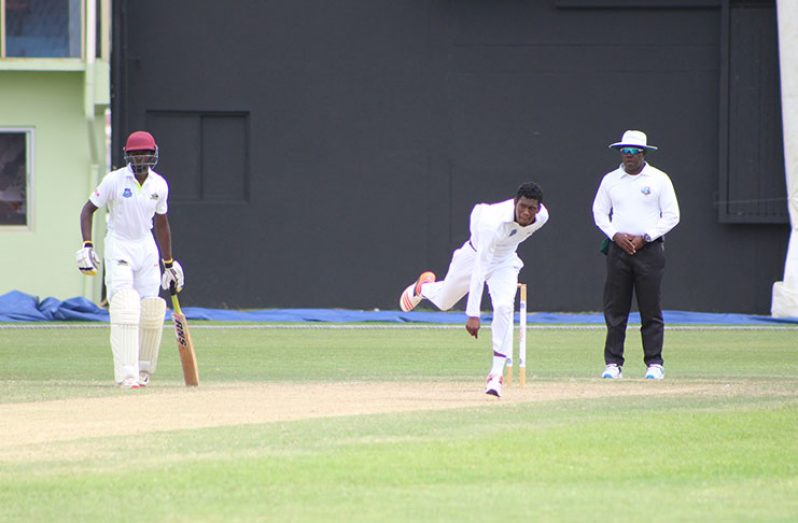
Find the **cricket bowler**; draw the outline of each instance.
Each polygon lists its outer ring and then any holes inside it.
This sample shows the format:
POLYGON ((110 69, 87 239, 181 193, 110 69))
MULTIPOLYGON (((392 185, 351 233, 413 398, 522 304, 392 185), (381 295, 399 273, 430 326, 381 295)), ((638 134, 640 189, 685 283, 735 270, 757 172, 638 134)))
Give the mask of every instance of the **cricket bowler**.
POLYGON ((489 204, 482 203, 475 206, 470 214, 470 239, 454 252, 446 276, 443 281, 437 281, 433 272, 425 272, 400 295, 400 310, 407 312, 412 310, 425 298, 441 310, 448 310, 468 293, 466 312, 468 317, 465 327, 470 335, 477 339, 480 326, 480 310, 484 286, 487 282, 493 309, 492 334, 493 359, 486 386, 485 393, 500 398, 505 363, 512 350, 514 300, 518 282, 518 275, 524 264, 516 253, 519 244, 528 238, 548 221, 549 215, 543 204, 543 192, 535 182, 528 182, 519 187, 514 198, 499 203, 489 204))

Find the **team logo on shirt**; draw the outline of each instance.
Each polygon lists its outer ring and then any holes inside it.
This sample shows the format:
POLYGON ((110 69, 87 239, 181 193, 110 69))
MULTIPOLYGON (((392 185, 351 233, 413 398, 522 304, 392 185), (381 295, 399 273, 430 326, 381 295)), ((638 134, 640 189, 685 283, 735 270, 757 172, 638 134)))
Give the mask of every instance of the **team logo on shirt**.
POLYGON ((124 198, 128 198, 132 197, 132 192, 130 188, 125 188, 122 194, 122 195, 124 198))
POLYGON ((156 193, 152 193, 150 197, 151 200, 157 200, 159 199, 159 195, 156 193))
POLYGON ((647 196, 648 195, 651 193, 651 190, 649 186, 645 186, 641 188, 641 193, 647 196))
POLYGON ((518 232, 516 231, 518 230, 514 229, 510 232, 509 237, 515 236, 514 235, 518 232))

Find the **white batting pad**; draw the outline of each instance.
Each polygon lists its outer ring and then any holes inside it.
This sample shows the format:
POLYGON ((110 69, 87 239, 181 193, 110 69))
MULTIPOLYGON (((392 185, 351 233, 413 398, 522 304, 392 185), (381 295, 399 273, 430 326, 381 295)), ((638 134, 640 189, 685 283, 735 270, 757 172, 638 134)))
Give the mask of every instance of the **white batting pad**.
POLYGON ((120 383, 126 378, 131 378, 138 382, 139 376, 138 362, 139 358, 139 326, 141 314, 141 301, 139 295, 135 290, 127 288, 116 292, 110 301, 110 338, 114 361, 115 382, 120 383))
POLYGON ((165 301, 159 297, 149 297, 141 300, 140 346, 139 361, 139 370, 143 372, 154 373, 156 369, 158 360, 159 350, 163 334, 166 305, 165 301))

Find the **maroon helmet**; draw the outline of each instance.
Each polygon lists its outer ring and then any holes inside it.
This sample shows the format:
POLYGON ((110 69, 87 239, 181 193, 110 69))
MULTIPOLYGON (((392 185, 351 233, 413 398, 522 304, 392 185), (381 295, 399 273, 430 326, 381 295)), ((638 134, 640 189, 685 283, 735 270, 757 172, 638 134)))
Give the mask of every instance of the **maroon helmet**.
POLYGON ((143 131, 135 131, 129 135, 125 147, 123 148, 125 161, 133 170, 136 174, 141 174, 152 168, 157 164, 159 156, 158 147, 153 137, 149 132, 143 131), (151 154, 142 154, 147 152, 151 154))

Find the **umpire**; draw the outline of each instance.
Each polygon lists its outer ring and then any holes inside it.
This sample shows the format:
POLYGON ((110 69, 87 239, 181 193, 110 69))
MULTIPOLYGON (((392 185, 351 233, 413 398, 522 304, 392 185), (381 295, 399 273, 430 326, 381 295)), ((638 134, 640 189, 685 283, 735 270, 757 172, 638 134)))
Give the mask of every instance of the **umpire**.
POLYGON ((628 130, 623 135, 621 141, 611 144, 610 148, 618 150, 621 156, 621 165, 603 177, 593 204, 594 223, 607 237, 606 279, 603 298, 604 313, 607 332, 604 351, 605 367, 602 377, 610 379, 621 378, 624 361, 624 344, 633 291, 636 295, 641 319, 641 331, 647 379, 664 379, 663 357, 664 325, 661 306, 661 284, 665 268, 664 235, 678 224, 680 217, 677 199, 671 180, 666 173, 650 165, 646 160, 647 152, 658 148, 647 144, 647 134, 638 130, 628 130))

